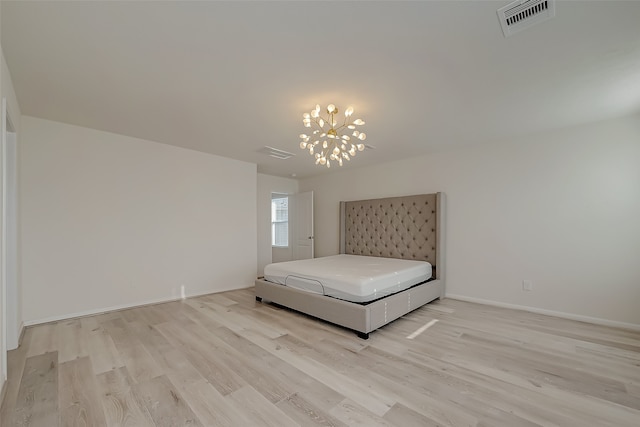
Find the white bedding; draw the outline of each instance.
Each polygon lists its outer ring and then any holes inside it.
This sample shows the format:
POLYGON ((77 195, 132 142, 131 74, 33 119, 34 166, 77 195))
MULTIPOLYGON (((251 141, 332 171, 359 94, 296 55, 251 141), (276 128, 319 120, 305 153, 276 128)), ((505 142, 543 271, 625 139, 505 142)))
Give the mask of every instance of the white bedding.
POLYGON ((432 267, 429 262, 343 254, 339 255, 310 259, 269 264, 264 268, 264 276, 266 280, 298 289, 329 296, 354 302, 368 302, 407 289, 412 286, 425 281, 431 277, 432 267))

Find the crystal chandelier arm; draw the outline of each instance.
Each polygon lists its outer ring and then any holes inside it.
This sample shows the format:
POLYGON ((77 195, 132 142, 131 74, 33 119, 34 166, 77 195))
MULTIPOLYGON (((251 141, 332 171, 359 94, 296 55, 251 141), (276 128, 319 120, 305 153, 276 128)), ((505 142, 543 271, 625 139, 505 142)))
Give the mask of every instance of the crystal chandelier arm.
POLYGON ((315 118, 313 119, 313 123, 317 126, 318 130, 321 130, 322 132, 323 129, 320 125, 319 121, 320 117, 319 118, 315 118))
POLYGON ((346 123, 342 124, 341 126, 333 128, 337 131, 341 130, 348 126, 346 123))

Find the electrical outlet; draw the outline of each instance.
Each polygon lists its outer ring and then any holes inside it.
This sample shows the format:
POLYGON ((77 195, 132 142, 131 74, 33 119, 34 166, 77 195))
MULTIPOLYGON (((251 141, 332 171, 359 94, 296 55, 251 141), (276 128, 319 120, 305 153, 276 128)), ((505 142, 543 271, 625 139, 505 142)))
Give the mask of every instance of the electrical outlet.
POLYGON ((522 287, 523 291, 532 291, 533 289, 533 282, 530 280, 523 280, 522 283, 522 287))

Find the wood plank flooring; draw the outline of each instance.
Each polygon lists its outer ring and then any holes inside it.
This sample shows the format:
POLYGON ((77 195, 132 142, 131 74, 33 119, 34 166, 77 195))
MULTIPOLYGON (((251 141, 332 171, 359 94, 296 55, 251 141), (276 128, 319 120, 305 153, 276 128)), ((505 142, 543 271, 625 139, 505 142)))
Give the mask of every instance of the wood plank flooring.
POLYGON ((27 329, 21 347, 9 353, 9 373, 5 398, 0 410, 0 426, 12 426, 275 426, 542 426, 640 426, 640 333, 448 299, 433 302, 372 333, 368 341, 361 340, 352 332, 270 304, 255 302, 252 288, 36 326, 27 329), (406 338, 432 320, 438 321, 413 339, 406 338))

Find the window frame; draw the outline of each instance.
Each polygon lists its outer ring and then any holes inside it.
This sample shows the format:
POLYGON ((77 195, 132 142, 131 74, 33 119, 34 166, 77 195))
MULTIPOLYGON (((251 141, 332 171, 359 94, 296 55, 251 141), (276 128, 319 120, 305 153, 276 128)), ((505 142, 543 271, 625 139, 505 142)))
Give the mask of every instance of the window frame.
POLYGON ((272 193, 271 204, 271 244, 272 248, 286 249, 290 247, 289 212, 289 195, 287 194, 272 193), (287 207, 286 214, 286 219, 282 220, 276 219, 277 215, 276 212, 278 207, 273 204, 276 200, 286 200, 287 207), (286 245, 282 244, 277 244, 276 239, 276 224, 286 224, 286 245))

